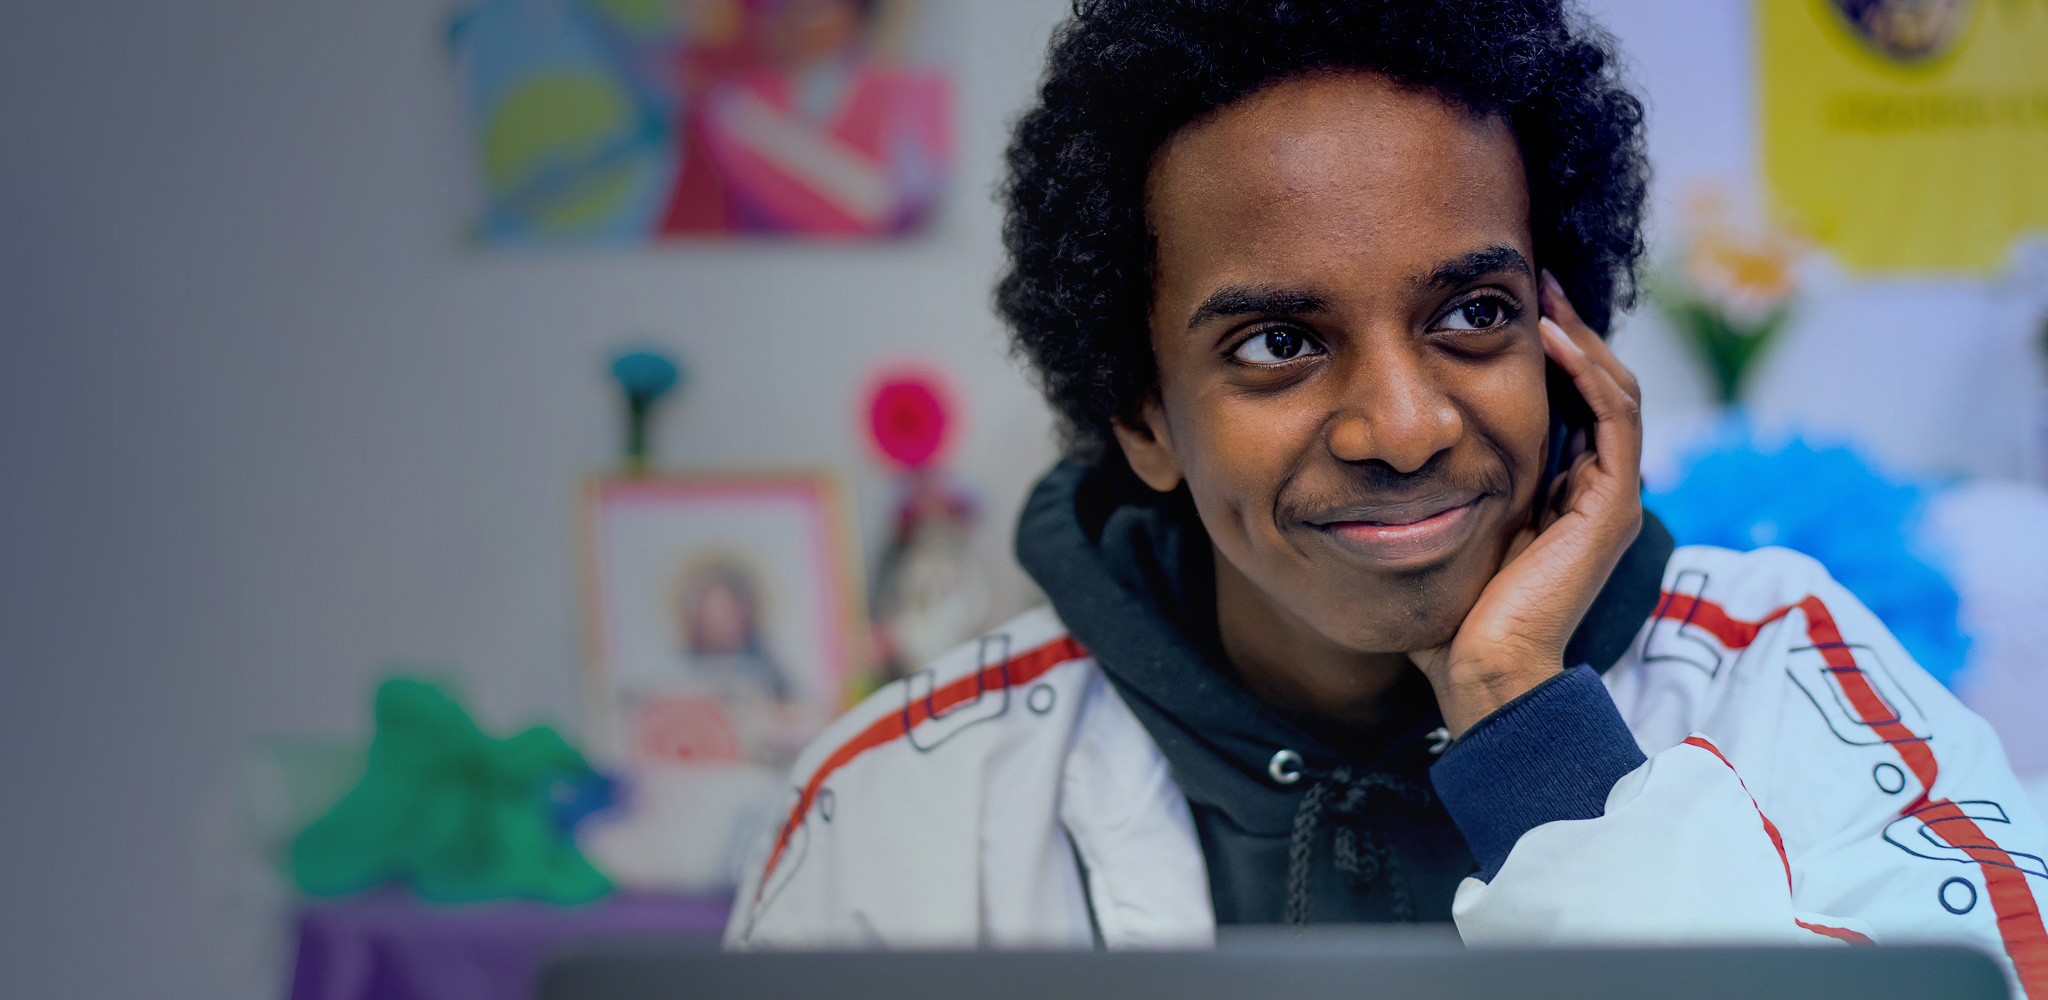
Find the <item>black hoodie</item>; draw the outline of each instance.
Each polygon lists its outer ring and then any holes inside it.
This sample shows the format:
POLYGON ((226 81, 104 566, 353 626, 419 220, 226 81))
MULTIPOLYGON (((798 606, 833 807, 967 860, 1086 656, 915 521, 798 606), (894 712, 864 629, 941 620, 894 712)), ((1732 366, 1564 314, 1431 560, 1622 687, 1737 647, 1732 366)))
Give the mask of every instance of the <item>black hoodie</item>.
MULTIPOLYGON (((1568 672, 1517 702, 1540 701, 1544 727, 1593 734, 1591 750, 1573 746, 1571 767, 1596 772, 1586 789, 1553 790, 1540 804, 1484 802, 1448 789, 1449 809, 1435 785, 1470 788, 1473 778, 1430 773, 1445 745, 1440 714, 1426 680, 1412 668, 1390 691, 1383 720, 1341 752, 1290 723, 1252 697, 1226 668, 1216 625, 1213 558, 1209 541, 1184 489, 1163 495, 1070 460, 1055 467, 1036 486, 1020 519, 1015 550, 1076 640, 1088 649, 1161 750, 1190 805, 1209 873, 1211 895, 1218 923, 1447 921, 1458 882, 1476 873, 1489 878, 1520 831, 1547 819, 1598 815, 1605 788, 1643 760, 1590 671, 1568 672)), ((1644 529, 1620 562, 1567 647, 1566 662, 1604 669, 1618 660, 1656 604, 1662 571, 1674 547, 1668 532, 1646 511, 1644 529)), ((1512 708, 1481 722, 1460 746, 1512 708)), ((1520 731, 1499 744, 1520 746, 1528 737, 1520 731)), ((1483 768, 1475 752, 1461 769, 1483 768)))

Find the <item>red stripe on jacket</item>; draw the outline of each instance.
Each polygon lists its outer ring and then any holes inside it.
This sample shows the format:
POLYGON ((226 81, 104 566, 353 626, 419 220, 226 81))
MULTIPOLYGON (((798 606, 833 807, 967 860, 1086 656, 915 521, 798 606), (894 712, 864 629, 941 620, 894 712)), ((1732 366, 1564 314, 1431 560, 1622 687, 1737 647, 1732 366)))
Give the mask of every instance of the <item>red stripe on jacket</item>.
POLYGON ((1654 616, 1697 626, 1713 635, 1724 647, 1735 652, 1753 643, 1763 627, 1798 609, 1806 620, 1807 636, 1862 722, 1887 742, 1921 783, 1923 792, 1899 814, 1943 822, 1943 838, 1978 863, 1993 905, 2001 938, 2028 996, 2048 998, 2048 932, 2024 871, 1958 806, 1948 799, 1929 799, 1940 769, 1927 739, 1911 731, 1878 694, 1848 648, 1830 612, 1819 598, 1809 595, 1798 602, 1776 609, 1755 623, 1733 618, 1715 603, 1665 591, 1654 616), (1972 841, 1958 845, 1952 830, 1972 841))
POLYGON ((819 765, 803 788, 789 816, 779 832, 755 891, 754 902, 758 902, 786 847, 827 779, 835 772, 868 751, 903 737, 919 724, 945 715, 951 710, 986 693, 1030 683, 1058 665, 1087 657, 1087 651, 1070 636, 1064 636, 942 685, 924 698, 910 699, 904 709, 875 721, 833 752, 819 765))

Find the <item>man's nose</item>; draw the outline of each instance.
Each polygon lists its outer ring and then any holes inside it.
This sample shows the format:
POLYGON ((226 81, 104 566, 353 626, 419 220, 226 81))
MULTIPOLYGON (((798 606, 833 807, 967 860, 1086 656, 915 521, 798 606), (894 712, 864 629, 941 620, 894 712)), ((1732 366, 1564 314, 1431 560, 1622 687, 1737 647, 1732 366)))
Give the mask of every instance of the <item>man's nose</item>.
POLYGON ((1463 434, 1461 412, 1436 383, 1423 360, 1406 344, 1365 352, 1352 359, 1327 433, 1329 450, 1338 460, 1355 463, 1377 460, 1402 473, 1414 473, 1438 453, 1452 448, 1463 434))

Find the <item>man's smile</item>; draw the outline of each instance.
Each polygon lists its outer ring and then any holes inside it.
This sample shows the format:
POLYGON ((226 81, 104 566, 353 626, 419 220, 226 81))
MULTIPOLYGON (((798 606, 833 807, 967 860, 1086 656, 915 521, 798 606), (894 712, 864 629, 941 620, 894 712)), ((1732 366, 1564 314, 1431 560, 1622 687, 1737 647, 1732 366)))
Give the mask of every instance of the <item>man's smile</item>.
POLYGON ((1389 569, 1413 569, 1448 557, 1463 548, 1478 526, 1477 508, 1491 493, 1468 488, 1451 494, 1437 494, 1405 500, 1348 505, 1308 520, 1307 524, 1348 552, 1389 569))

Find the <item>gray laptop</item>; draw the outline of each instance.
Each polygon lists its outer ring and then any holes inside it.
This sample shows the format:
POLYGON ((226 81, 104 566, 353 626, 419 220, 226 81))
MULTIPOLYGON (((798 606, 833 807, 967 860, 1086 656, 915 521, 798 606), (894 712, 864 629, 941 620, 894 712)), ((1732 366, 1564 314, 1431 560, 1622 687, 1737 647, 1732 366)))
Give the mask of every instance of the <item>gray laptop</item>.
POLYGON ((1464 950, 1450 932, 1338 928, 1298 935, 1284 931, 1227 933, 1214 952, 863 952, 735 954, 659 941, 590 941, 561 950, 543 969, 538 996, 543 1000, 1034 1000, 1206 1000, 1344 998, 1348 1000, 1502 1000, 1506 998, 1705 1000, 1737 997, 1764 1000, 2006 1000, 2007 982, 1989 957, 1965 948, 1936 946, 1765 948, 1464 950))

